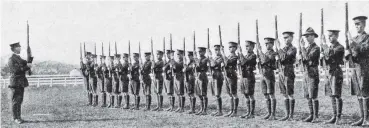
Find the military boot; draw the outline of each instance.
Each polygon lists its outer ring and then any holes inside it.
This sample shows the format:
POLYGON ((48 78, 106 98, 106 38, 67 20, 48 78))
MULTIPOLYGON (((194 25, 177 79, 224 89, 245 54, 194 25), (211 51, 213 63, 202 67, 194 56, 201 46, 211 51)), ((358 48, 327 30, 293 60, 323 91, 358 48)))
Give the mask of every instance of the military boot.
POLYGON ((313 106, 314 114, 313 118, 311 122, 313 123, 317 122, 317 118, 319 118, 319 101, 318 100, 314 100, 313 102, 313 106))
POLYGON ((279 120, 281 121, 286 121, 289 117, 290 108, 290 104, 289 99, 285 99, 284 101, 285 109, 286 107, 285 116, 284 117, 279 120))
POLYGON ((249 114, 247 118, 250 119, 256 117, 254 116, 255 104, 255 100, 251 100, 250 105, 250 110, 249 114))
POLYGON ((159 97, 161 96, 157 95, 157 107, 151 110, 153 111, 157 111, 159 109, 160 103, 160 98, 159 97))
POLYGON ((266 99, 267 111, 267 115, 264 116, 263 119, 268 119, 271 115, 271 99, 266 99))
POLYGON ((234 104, 233 113, 229 116, 232 117, 236 117, 237 115, 237 111, 239 102, 239 98, 234 98, 234 104))
POLYGON ((267 119, 272 120, 276 120, 275 113, 276 115, 276 99, 272 99, 271 102, 271 116, 267 119))
POLYGON ((173 106, 175 106, 171 104, 174 104, 172 100, 172 96, 169 96, 168 101, 169 99, 169 104, 170 104, 168 109, 165 110, 168 111, 172 111, 173 110, 173 106))
POLYGON ((234 102, 233 97, 229 100, 231 101, 231 105, 230 109, 231 109, 229 113, 224 116, 224 117, 228 117, 233 114, 234 110, 235 103, 234 102))
POLYGON ((124 105, 123 109, 129 109, 130 108, 130 104, 129 101, 130 103, 130 99, 129 95, 124 95, 125 103, 125 107, 124 105))
POLYGON ((250 100, 247 98, 246 97, 246 101, 247 113, 244 115, 240 116, 240 118, 245 118, 249 115, 250 111, 250 100))
POLYGON ((204 101, 203 97, 199 97, 200 101, 200 110, 194 115, 200 115, 204 110, 204 101))
POLYGON ((310 98, 308 101, 308 105, 310 113, 310 115, 306 118, 302 121, 304 122, 311 122, 313 119, 314 113, 313 102, 310 98))
POLYGON ((359 105, 361 118, 357 121, 351 124, 351 126, 359 126, 363 123, 364 115, 363 103, 363 99, 360 98, 358 99, 359 105))
POLYGON ((178 107, 175 111, 175 112, 179 112, 181 108, 182 100, 181 101, 181 96, 178 96, 178 107))
POLYGON ((201 115, 207 115, 208 99, 208 98, 204 96, 203 99, 203 103, 204 101, 203 106, 203 113, 202 111, 201 115))
POLYGON ((107 107, 106 100, 106 93, 102 93, 102 98, 101 96, 102 100, 102 104, 101 107, 107 107))
POLYGON ((118 95, 116 97, 116 103, 115 108, 120 108, 121 106, 121 98, 120 97, 122 96, 118 95))
POLYGON ((218 107, 217 105, 218 111, 215 113, 211 115, 215 116, 222 116, 223 115, 222 108, 222 101, 221 97, 218 97, 217 99, 217 103, 218 107))
POLYGON ((337 115, 335 124, 338 125, 340 124, 342 113, 343 102, 341 98, 337 98, 337 115))
POLYGON ((290 99, 290 106, 289 119, 288 120, 292 121, 293 119, 295 104, 295 99, 290 99))
POLYGON ((368 98, 364 98, 363 101, 363 107, 364 113, 364 117, 362 125, 362 127, 368 127, 369 126, 368 115, 368 108, 369 102, 368 104, 369 99, 368 98))
POLYGON ((336 119, 337 115, 337 105, 335 97, 333 97, 331 98, 332 104, 333 116, 332 116, 330 120, 329 118, 329 120, 324 123, 326 124, 331 124, 335 123, 337 118, 336 119))
POLYGON ((189 114, 193 114, 197 112, 195 112, 196 98, 195 97, 191 97, 190 100, 191 104, 190 102, 191 106, 190 104, 190 109, 188 113, 189 114))

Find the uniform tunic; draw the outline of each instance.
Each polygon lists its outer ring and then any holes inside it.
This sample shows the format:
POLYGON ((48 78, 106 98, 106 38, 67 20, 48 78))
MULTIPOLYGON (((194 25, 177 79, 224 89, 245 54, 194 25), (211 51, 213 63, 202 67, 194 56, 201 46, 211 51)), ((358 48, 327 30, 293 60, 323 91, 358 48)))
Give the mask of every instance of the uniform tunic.
POLYGON ((119 77, 116 68, 117 70, 117 65, 115 65, 112 69, 111 74, 112 72, 112 85, 113 93, 117 94, 121 94, 120 93, 119 87, 120 89, 119 84, 119 80, 120 78, 119 77))
POLYGON ((96 73, 97 78, 97 82, 98 90, 100 90, 100 92, 104 93, 106 90, 104 84, 104 75, 102 69, 104 67, 106 67, 105 63, 101 64, 100 64, 95 71, 96 73))
POLYGON ((96 64, 91 63, 88 69, 89 77, 89 81, 90 91, 94 93, 96 93, 97 89, 97 76, 96 71, 98 65, 96 64), (95 68, 96 66, 96 69, 95 68))
POLYGON ((228 94, 233 95, 237 94, 237 82, 238 84, 237 78, 238 80, 237 71, 237 64, 238 56, 234 54, 232 54, 228 56, 228 60, 227 60, 225 68, 226 70, 227 80, 228 78, 229 84, 227 86, 227 90, 228 94))
POLYGON ((170 60, 165 64, 164 68, 165 78, 164 84, 165 82, 165 87, 166 93, 170 95, 174 93, 174 85, 173 74, 170 66, 171 65, 169 64, 174 62, 171 62, 175 60, 170 60))
POLYGON ((214 58, 214 60, 211 65, 211 69, 213 73, 212 75, 213 81, 212 81, 213 83, 211 87, 212 87, 212 89, 216 96, 220 96, 222 91, 224 77, 222 72, 222 68, 223 58, 220 56, 218 56, 214 58))
POLYGON ((364 32, 364 33, 355 37, 354 38, 354 42, 357 44, 353 52, 357 52, 358 53, 357 56, 353 56, 353 61, 358 64, 359 64, 360 68, 360 72, 357 75, 356 82, 357 80, 356 84, 352 84, 352 94, 355 95, 359 96, 368 97, 369 95, 369 50, 369 36, 368 34, 364 32))
POLYGON ((177 95, 183 95, 184 93, 184 78, 183 74, 184 76, 183 70, 184 66, 183 68, 183 60, 181 60, 177 62, 174 62, 174 65, 173 70, 175 74, 175 82, 174 80, 175 91, 177 95))
POLYGON ((141 82, 140 84, 139 67, 139 62, 136 62, 132 64, 131 77, 132 75, 131 83, 132 81, 131 86, 131 90, 133 95, 139 95, 140 88, 141 82))
POLYGON ((293 95, 294 93, 295 74, 294 71, 294 64, 296 60, 296 56, 297 50, 294 46, 290 46, 286 45, 282 50, 281 49, 279 54, 280 56, 280 62, 282 66, 282 73, 281 73, 278 75, 279 79, 279 85, 281 94, 289 95, 293 95))
POLYGON ((145 95, 151 95, 151 86, 152 80, 150 75, 152 66, 152 62, 150 61, 146 61, 142 67, 141 73, 143 81, 144 86, 143 90, 145 95))
POLYGON ((112 75, 113 71, 109 70, 108 67, 109 66, 106 66, 106 70, 102 72, 105 74, 103 74, 104 76, 104 83, 106 90, 106 92, 111 93, 112 93, 112 75))
POLYGON ((199 60, 198 65, 196 68, 197 72, 199 73, 198 84, 195 85, 199 87, 195 87, 201 89, 196 93, 200 96, 205 96, 207 95, 207 91, 208 83, 209 83, 207 74, 208 68, 208 64, 209 60, 205 56, 201 56, 199 60))
POLYGON ((329 68, 329 82, 325 84, 325 94, 329 96, 341 96, 342 90, 343 76, 343 72, 340 66, 344 64, 343 60, 344 54, 344 47, 338 42, 336 42, 337 44, 330 46, 328 55, 325 56, 325 59, 326 63, 329 68))
POLYGON ((252 51, 245 55, 245 56, 243 60, 241 60, 242 79, 243 83, 241 86, 241 93, 247 95, 252 95, 254 94, 255 82, 255 73, 253 72, 256 68, 256 55, 252 51))
POLYGON ((186 69, 186 80, 187 78, 186 83, 187 81, 186 86, 187 86, 186 89, 187 89, 186 92, 190 95, 194 94, 195 90, 195 76, 194 71, 195 63, 194 61, 190 61, 188 64, 187 68, 186 69))
POLYGON ((164 61, 162 60, 156 60, 158 61, 154 63, 154 71, 156 82, 154 86, 155 86, 155 93, 160 94, 162 94, 163 86, 164 82, 163 84, 163 73, 164 61))
POLYGON ((126 62, 122 64, 119 64, 117 68, 118 68, 119 84, 119 88, 120 92, 127 93, 128 93, 129 83, 130 82, 129 79, 128 75, 129 73, 129 66, 128 62, 126 62))
POLYGON ((261 66, 262 70, 262 74, 263 76, 261 81, 262 93, 265 94, 274 94, 275 92, 275 75, 274 70, 276 70, 276 58, 275 60, 276 52, 272 49, 270 50, 269 50, 265 53, 265 57, 263 61, 262 59, 261 66))
POLYGON ((319 72, 318 68, 320 55, 320 48, 314 43, 307 48, 307 53, 305 58, 303 58, 303 63, 306 71, 304 75, 304 80, 303 85, 304 83, 304 88, 305 98, 310 98, 314 99, 318 97, 318 86, 320 81, 319 80, 319 72))
POLYGON ((89 78, 89 74, 88 69, 89 65, 88 67, 89 64, 83 64, 81 68, 81 70, 83 77, 84 85, 85 85, 88 92, 90 92, 89 78))

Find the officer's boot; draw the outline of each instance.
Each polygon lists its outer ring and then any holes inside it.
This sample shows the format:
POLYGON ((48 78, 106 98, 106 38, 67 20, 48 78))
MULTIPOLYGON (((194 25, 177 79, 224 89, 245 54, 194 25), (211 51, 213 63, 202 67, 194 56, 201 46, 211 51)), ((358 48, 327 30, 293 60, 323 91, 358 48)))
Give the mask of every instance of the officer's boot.
POLYGON ((98 95, 96 94, 94 98, 95 104, 94 102, 94 106, 98 106, 98 95))
POLYGON ((160 103, 160 99, 158 94, 157 97, 157 108, 156 106, 153 110, 152 108, 152 111, 157 111, 159 109, 160 103))
POLYGON ((203 115, 207 115, 208 114, 207 111, 208 103, 208 99, 205 95, 203 98, 204 101, 202 102, 204 102, 203 107, 204 105, 203 109, 204 108, 202 113, 200 114, 203 115))
POLYGON ((148 95, 147 97, 147 101, 146 105, 147 105, 146 109, 148 112, 151 108, 151 102, 152 98, 151 95, 148 95))
POLYGON ((279 120, 281 121, 286 121, 289 117, 290 108, 290 104, 289 99, 285 99, 284 101, 285 109, 286 107, 285 116, 284 117, 279 120))
POLYGON ((180 112, 179 110, 180 113, 184 112, 185 102, 185 97, 183 96, 181 96, 181 101, 180 112))
POLYGON ((263 119, 268 119, 271 115, 271 99, 267 98, 269 99, 266 99, 267 111, 268 112, 267 115, 264 116, 263 119))
POLYGON ((181 102, 181 96, 178 96, 178 107, 175 111, 175 112, 179 112, 180 110, 181 104, 182 100, 181 102))
POLYGON ((289 119, 288 120, 292 121, 293 119, 295 104, 295 99, 290 99, 290 106, 289 119))
POLYGON ((218 112, 213 116, 222 116, 223 115, 222 108, 222 98, 220 97, 217 98, 218 106, 218 112))
POLYGON ((313 103, 312 99, 308 99, 308 105, 310 113, 310 115, 302 121, 305 122, 311 122, 312 121, 314 112, 312 111, 314 111, 313 107, 313 103))
POLYGON ((106 93, 102 93, 102 98, 101 96, 102 100, 102 104, 101 107, 107 107, 106 100, 106 93))
POLYGON ((114 101, 114 97, 111 95, 109 95, 109 103, 108 108, 109 108, 113 107, 114 101))
POLYGON ((250 111, 250 102, 249 98, 246 97, 246 101, 247 113, 244 115, 240 116, 240 118, 245 118, 249 115, 250 111))
POLYGON ((250 110, 249 114, 247 118, 250 119, 256 117, 254 116, 255 104, 255 100, 251 100, 250 105, 250 110))
POLYGON ((230 109, 231 109, 229 113, 224 116, 225 117, 230 117, 228 116, 232 115, 233 111, 234 113, 234 108, 235 104, 232 96, 230 100, 231 101, 231 105, 230 109))
POLYGON ((115 108, 120 108, 121 104, 120 95, 116 95, 116 103, 115 108))
POLYGON ((343 102, 340 96, 338 99, 337 97, 337 115, 335 124, 338 125, 340 124, 342 113, 343 102))
POLYGON ((363 107, 364 113, 364 117, 362 125, 362 127, 368 127, 369 126, 368 113, 368 108, 369 102, 368 104, 369 99, 368 98, 364 98, 363 101, 363 107))
POLYGON ((125 107, 124 105, 123 109, 129 109, 130 108, 129 103, 130 105, 129 101, 130 103, 130 98, 128 94, 126 95, 124 95, 125 103, 125 107))
POLYGON ((229 116, 232 117, 236 117, 237 115, 237 111, 239 102, 239 98, 234 98, 234 104, 233 113, 229 116))
POLYGON ((93 95, 92 93, 88 93, 88 105, 91 106, 92 105, 92 101, 93 95))
POLYGON ((330 120, 326 121, 325 124, 332 124, 336 122, 337 112, 337 107, 336 98, 334 97, 331 98, 332 104, 333 115, 330 120))
POLYGON ((159 109, 156 111, 163 111, 163 96, 161 94, 159 97, 159 109))
POLYGON ((194 97, 190 97, 190 103, 191 101, 190 105, 191 103, 190 110, 188 113, 188 114, 192 114, 196 113, 195 110, 196 98, 194 97))
POLYGON ((200 110, 194 115, 200 115, 204 110, 203 106, 204 108, 204 101, 203 97, 200 96, 199 98, 200 100, 200 110))
POLYGON ((169 99, 169 104, 170 104, 168 109, 165 110, 167 111, 172 111, 173 107, 172 106, 173 102, 172 104, 172 96, 169 96, 168 101, 169 99))
POLYGON ((272 99, 271 102, 271 116, 267 119, 272 120, 276 120, 275 113, 276 115, 276 99, 272 99))
POLYGON ((139 110, 140 106, 140 96, 137 96, 137 99, 136 110, 139 110))
POLYGON ((313 106, 314 112, 314 116, 311 122, 313 123, 317 122, 317 118, 319 118, 319 101, 317 100, 313 100, 313 106))
POLYGON ((363 99, 359 98, 358 97, 360 112, 361 118, 357 121, 351 124, 351 126, 359 126, 363 123, 364 115, 363 103, 363 99))

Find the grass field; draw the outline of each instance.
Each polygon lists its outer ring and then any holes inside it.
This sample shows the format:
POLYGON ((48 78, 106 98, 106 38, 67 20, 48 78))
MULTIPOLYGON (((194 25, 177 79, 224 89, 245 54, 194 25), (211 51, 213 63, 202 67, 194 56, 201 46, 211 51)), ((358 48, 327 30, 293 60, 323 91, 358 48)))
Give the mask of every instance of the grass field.
MULTIPOLYGON (((184 113, 164 112, 146 112, 142 110, 136 111, 132 110, 112 109, 86 106, 86 93, 83 86, 72 87, 55 86, 53 87, 45 86, 37 88, 35 87, 28 87, 25 91, 25 96, 22 109, 22 117, 29 122, 20 125, 13 123, 9 107, 8 89, 2 90, 1 96, 1 127, 30 127, 34 128, 67 127, 154 127, 166 127, 170 128, 175 127, 240 127, 265 128, 271 127, 300 128, 314 128, 318 127, 331 128, 341 127, 343 128, 350 127, 349 123, 359 118, 358 113, 358 105, 356 97, 349 95, 349 87, 344 86, 343 91, 343 99, 344 103, 342 124, 338 126, 323 124, 324 121, 329 119, 332 112, 331 107, 331 102, 328 96, 324 96, 324 87, 320 86, 319 96, 320 102, 320 112, 319 123, 305 123, 300 121, 308 115, 307 101, 303 97, 302 87, 296 84, 295 91, 296 104, 295 113, 295 121, 267 121, 260 118, 266 113, 265 105, 263 97, 261 93, 259 84, 257 84, 255 95, 257 100, 256 105, 256 119, 248 119, 219 117, 189 115, 184 113)), ((277 117, 280 118, 284 115, 283 98, 279 92, 279 88, 276 88, 277 108, 277 117)), ((209 113, 216 111, 216 103, 215 98, 209 95, 209 113)), ((227 113, 229 109, 229 97, 223 92, 223 101, 224 113, 227 113)), ((240 99, 239 112, 241 116, 245 111, 245 100, 242 95, 239 95, 240 99)), ((166 95, 164 98, 164 107, 169 106, 166 95)), ((141 109, 143 108, 145 101, 142 95, 141 105, 141 109)), ((186 98, 186 109, 189 109, 189 100, 186 98)), ((156 97, 153 97, 153 106, 156 107, 156 97)))

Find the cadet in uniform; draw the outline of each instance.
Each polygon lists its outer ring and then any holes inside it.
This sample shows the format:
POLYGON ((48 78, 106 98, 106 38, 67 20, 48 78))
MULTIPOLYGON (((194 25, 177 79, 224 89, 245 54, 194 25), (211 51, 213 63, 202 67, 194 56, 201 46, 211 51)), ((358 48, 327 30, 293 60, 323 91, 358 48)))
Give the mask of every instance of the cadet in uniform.
POLYGON ((222 50, 223 59, 225 59, 225 66, 227 78, 229 82, 227 86, 227 91, 231 98, 231 111, 224 117, 236 117, 237 115, 237 110, 239 102, 239 99, 237 95, 238 78, 237 73, 237 63, 238 57, 235 53, 237 49, 238 45, 236 42, 229 42, 229 48, 230 54, 227 58, 223 56, 225 55, 224 50, 222 50))
POLYGON ((275 60, 276 53, 273 49, 274 42, 275 40, 274 38, 266 37, 264 40, 266 45, 267 51, 261 59, 262 77, 261 83, 262 91, 263 94, 265 98, 267 107, 267 111, 268 111, 267 115, 262 118, 264 119, 275 120, 276 107, 275 90, 275 77, 274 70, 276 70, 276 58, 275 60))
POLYGON ((106 91, 108 92, 110 100, 109 99, 109 104, 108 106, 109 108, 114 106, 114 101, 113 90, 114 82, 113 78, 113 74, 115 74, 113 69, 114 63, 113 65, 114 61, 113 63, 114 59, 114 56, 109 56, 109 57, 108 61, 109 60, 107 68, 105 72, 105 73, 104 77, 105 75, 104 83, 105 81, 106 91))
POLYGON ((357 77, 359 78, 353 78, 354 80, 352 84, 352 94, 357 96, 358 98, 360 111, 361 115, 361 119, 356 122, 352 123, 353 126, 358 126, 360 125, 365 126, 369 126, 369 116, 368 112, 369 102, 369 65, 368 67, 369 59, 369 36, 365 31, 366 22, 367 18, 366 16, 358 16, 354 18, 353 18, 355 25, 356 30, 357 28, 358 35, 353 38, 349 35, 348 35, 352 43, 351 42, 350 46, 352 50, 352 58, 353 62, 359 65, 360 69, 358 72, 357 77))
MULTIPOLYGON (((222 108, 222 100, 221 95, 223 84, 224 77, 222 71, 223 57, 222 59, 221 46, 219 45, 214 45, 214 50, 216 57, 213 59, 214 58, 209 58, 211 66, 210 64, 210 66, 213 73, 212 75, 211 73, 213 80, 212 89, 212 91, 213 89, 215 94, 212 94, 216 96, 217 103, 217 107, 218 111, 214 113, 212 113, 212 116, 221 116, 223 115, 222 108)), ((208 53, 210 57, 213 55, 209 49, 208 53)))
POLYGON ((173 70, 175 74, 175 82, 174 80, 175 91, 178 97, 179 103, 178 109, 174 112, 184 112, 184 105, 185 101, 184 92, 184 84, 183 61, 183 57, 184 51, 182 50, 177 50, 177 53, 178 61, 173 61, 173 70))
MULTIPOLYGON (((314 39, 318 37, 318 36, 310 26, 303 35, 306 39, 308 41, 309 45, 306 50, 305 48, 302 49, 303 63, 305 70, 307 70, 307 74, 304 74, 305 78, 304 77, 305 84, 304 89, 305 93, 305 97, 307 98, 310 112, 310 116, 303 120, 305 122, 315 122, 318 117, 319 107, 318 94, 319 76, 319 69, 318 69, 320 54, 320 49, 318 45, 314 42, 314 39)), ((302 39, 302 46, 303 48, 305 44, 302 39)))
POLYGON ((92 103, 92 106, 97 106, 97 99, 96 99, 97 94, 96 90, 97 92, 97 75, 96 73, 98 66, 96 63, 97 55, 93 54, 91 57, 91 59, 92 59, 88 69, 89 75, 89 80, 90 90, 92 95, 91 99, 92 103))
MULTIPOLYGON (((196 63, 198 63, 196 69, 198 73, 198 82, 196 82, 195 86, 198 86, 199 90, 198 89, 197 95, 198 95, 201 102, 201 110, 196 114, 199 115, 207 115, 208 98, 207 95, 208 77, 207 78, 208 65, 209 59, 205 56, 206 50, 208 48, 202 47, 198 47, 200 58, 196 63)), ((195 56, 195 61, 197 58, 197 56, 195 56)))
MULTIPOLYGON (((128 93, 130 81, 128 76, 129 74, 129 66, 130 68, 128 57, 129 59, 129 54, 125 53, 123 55, 123 65, 122 63, 121 67, 118 67, 119 71, 119 75, 120 79, 119 84, 120 90, 123 94, 123 95, 125 102, 125 107, 124 105, 123 109, 129 109, 129 100, 130 98, 128 93)), ((119 98, 122 99, 122 98, 123 97, 119 98)))
POLYGON ((153 69, 154 67, 154 71, 156 78, 156 82, 154 86, 155 86, 155 90, 154 90, 157 95, 157 107, 152 110, 155 111, 162 111, 163 109, 162 110, 163 101, 163 97, 162 93, 164 81, 163 76, 163 68, 164 64, 163 57, 163 51, 158 50, 156 54, 157 56, 157 60, 154 64, 153 69))
POLYGON ((168 96, 169 96, 170 106, 168 109, 165 110, 169 111, 174 111, 174 107, 175 99, 173 96, 174 88, 173 73, 171 69, 171 63, 173 63, 174 59, 173 61, 172 56, 174 52, 173 50, 167 50, 166 52, 168 60, 168 62, 166 62, 163 68, 164 68, 165 80, 165 89, 168 96))
POLYGON ((297 48, 292 45, 293 37, 294 32, 287 31, 282 33, 283 35, 284 41, 286 42, 286 46, 278 51, 279 59, 280 59, 280 63, 282 67, 282 71, 280 71, 279 78, 280 76, 279 83, 280 91, 281 93, 284 97, 284 104, 286 109, 285 116, 279 120, 283 121, 288 120, 292 120, 294 112, 295 100, 293 96, 294 92, 295 73, 294 72, 294 63, 296 62, 296 58, 297 48))
POLYGON ((196 97, 194 96, 195 88, 195 76, 194 72, 195 68, 195 63, 193 51, 188 51, 188 55, 189 61, 186 67, 185 68, 186 82, 186 91, 189 97, 190 103, 190 109, 188 113, 189 114, 193 114, 195 113, 196 97))
POLYGON ((88 104, 86 105, 92 105, 92 93, 90 92, 89 79, 89 74, 88 69, 90 64, 90 60, 89 59, 91 54, 90 52, 86 52, 85 57, 83 61, 83 66, 82 64, 81 71, 83 76, 84 84, 86 87, 88 95, 88 104))
POLYGON ((152 67, 151 54, 151 52, 146 52, 145 55, 145 62, 143 66, 142 67, 141 74, 143 78, 142 78, 144 86, 143 91, 144 89, 144 94, 146 97, 146 106, 145 110, 147 111, 150 110, 151 104, 151 84, 152 80, 150 76, 151 71, 152 67))
POLYGON ((21 105, 23 101, 24 93, 24 88, 29 86, 29 84, 25 74, 26 74, 27 70, 28 72, 32 66, 31 62, 27 62, 27 61, 22 59, 19 55, 21 51, 21 47, 19 43, 19 42, 11 44, 10 45, 11 49, 13 53, 11 57, 10 57, 8 61, 8 65, 10 70, 9 85, 11 100, 11 107, 12 111, 13 119, 16 123, 20 124, 24 122, 25 121, 21 119, 21 105))
POLYGON ((139 53, 133 53, 134 61, 136 61, 132 64, 131 75, 132 76, 131 80, 132 84, 131 82, 132 95, 133 94, 135 98, 135 107, 131 109, 135 110, 139 110, 140 98, 139 93, 141 84, 139 73, 140 67, 139 60, 140 56, 139 53))
MULTIPOLYGON (((331 98, 332 102, 333 115, 331 119, 324 123, 332 123, 339 124, 340 118, 341 120, 342 110, 342 106, 343 104, 341 96, 342 92, 343 74, 343 72, 340 66, 344 64, 343 60, 344 54, 344 47, 337 41, 339 34, 339 30, 328 30, 329 32, 328 36, 329 40, 332 45, 329 48, 325 45, 322 46, 323 57, 328 67, 329 65, 329 84, 325 84, 325 90, 327 96, 328 94, 331 98)), ((325 38, 324 36, 321 38, 325 38)))
POLYGON ((105 62, 106 56, 101 55, 100 58, 100 64, 96 71, 97 77, 97 84, 99 89, 101 93, 102 104, 101 107, 105 107, 107 106, 106 103, 106 93, 104 81, 104 73, 102 69, 105 68, 106 70, 106 66, 105 62))
POLYGON ((246 41, 246 49, 247 53, 245 56, 243 55, 241 49, 240 52, 240 59, 242 74, 242 79, 241 92, 245 96, 246 100, 246 105, 248 112, 244 115, 240 117, 242 118, 254 118, 255 102, 254 96, 255 82, 255 73, 253 72, 256 68, 256 55, 253 51, 253 50, 255 46, 255 42, 251 41, 246 41))
POLYGON ((115 100, 116 100, 115 108, 120 108, 121 106, 122 97, 121 94, 121 89, 120 85, 121 85, 120 81, 121 81, 119 72, 119 68, 123 66, 122 65, 120 61, 121 57, 121 55, 119 54, 115 54, 114 63, 114 65, 112 71, 114 71, 113 75, 112 73, 113 79, 113 91, 115 98, 112 99, 115 100))

